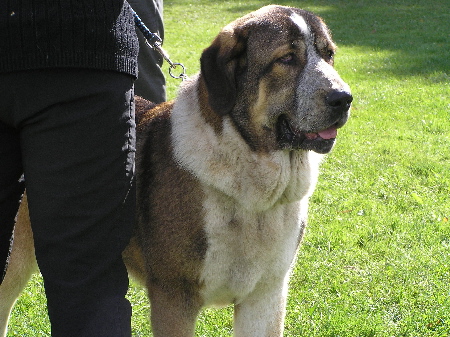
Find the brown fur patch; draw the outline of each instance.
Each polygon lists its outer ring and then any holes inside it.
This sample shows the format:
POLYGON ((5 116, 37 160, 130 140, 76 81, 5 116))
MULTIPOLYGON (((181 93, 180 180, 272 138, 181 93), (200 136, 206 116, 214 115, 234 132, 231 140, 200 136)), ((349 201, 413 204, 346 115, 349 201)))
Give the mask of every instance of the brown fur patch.
POLYGON ((137 197, 139 201, 137 208, 138 219, 137 232, 141 249, 146 258, 146 268, 148 272, 147 283, 150 291, 153 286, 174 294, 196 293, 199 287, 199 268, 206 251, 207 246, 205 234, 203 230, 202 192, 197 181, 187 172, 181 169, 173 159, 171 140, 170 110, 173 104, 168 103, 146 112, 139 123, 138 134, 138 148, 139 158, 137 164, 137 197))
POLYGON ((209 94, 207 89, 203 78, 201 78, 199 83, 198 92, 199 100, 199 104, 203 118, 205 119, 205 122, 209 124, 214 130, 216 134, 220 134, 222 132, 223 122, 223 117, 214 111, 211 107, 208 102, 209 94))

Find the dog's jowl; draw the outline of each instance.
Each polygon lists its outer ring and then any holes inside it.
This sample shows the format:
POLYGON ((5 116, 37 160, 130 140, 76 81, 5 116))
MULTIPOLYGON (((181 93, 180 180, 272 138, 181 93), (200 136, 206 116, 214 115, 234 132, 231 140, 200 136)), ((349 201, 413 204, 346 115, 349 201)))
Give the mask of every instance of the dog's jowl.
MULTIPOLYGON (((335 48, 330 32, 322 20, 310 12, 283 6, 267 6, 227 25, 201 54, 201 73, 184 82, 175 101, 150 108, 145 101, 137 97, 138 135, 137 162, 137 221, 135 234, 124 255, 129 272, 147 287, 151 304, 152 328, 156 337, 193 337, 196 318, 202 307, 235 304, 234 336, 242 337, 282 337, 289 273, 306 225, 308 200, 316 184, 321 157, 332 149, 339 130, 347 121, 352 100, 349 87, 333 68, 335 48)), ((33 264, 31 240, 25 239, 29 231, 19 229, 29 227, 25 201, 17 225, 19 238, 14 248, 6 281, 0 288, 0 323, 5 324, 9 310, 29 276, 33 264), (24 268, 23 261, 29 261, 31 267, 24 268)))

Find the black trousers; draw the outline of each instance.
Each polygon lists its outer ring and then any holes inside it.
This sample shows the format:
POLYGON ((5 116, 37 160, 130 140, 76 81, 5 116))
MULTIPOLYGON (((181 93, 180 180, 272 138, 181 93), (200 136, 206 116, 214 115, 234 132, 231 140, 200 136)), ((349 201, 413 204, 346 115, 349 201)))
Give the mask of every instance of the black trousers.
MULTIPOLYGON (((96 337, 131 336, 131 307, 125 296, 128 286, 128 276, 120 254, 130 239, 134 219, 135 199, 134 173, 135 131, 133 89, 133 78, 121 73, 93 70, 69 69, 56 69, 0 74, 0 230, 7 235, 12 218, 17 210, 17 196, 24 189, 19 179, 24 172, 37 260, 44 280, 53 337, 88 336, 96 337)), ((0 242, 2 249, 6 243, 0 242)))

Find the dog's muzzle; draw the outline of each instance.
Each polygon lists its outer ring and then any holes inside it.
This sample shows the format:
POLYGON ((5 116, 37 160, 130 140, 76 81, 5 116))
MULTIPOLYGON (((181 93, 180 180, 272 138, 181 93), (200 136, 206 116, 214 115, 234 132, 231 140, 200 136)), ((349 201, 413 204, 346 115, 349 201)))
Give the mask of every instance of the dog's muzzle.
POLYGON ((346 123, 353 98, 349 92, 340 90, 334 90, 326 96, 325 101, 329 117, 326 119, 330 122, 323 127, 316 130, 309 130, 307 131, 298 129, 290 119, 288 115, 284 114, 279 117, 277 125, 278 137, 278 142, 282 148, 294 150, 299 149, 312 151, 323 154, 330 152, 334 145, 337 134, 337 129, 341 127, 346 123))

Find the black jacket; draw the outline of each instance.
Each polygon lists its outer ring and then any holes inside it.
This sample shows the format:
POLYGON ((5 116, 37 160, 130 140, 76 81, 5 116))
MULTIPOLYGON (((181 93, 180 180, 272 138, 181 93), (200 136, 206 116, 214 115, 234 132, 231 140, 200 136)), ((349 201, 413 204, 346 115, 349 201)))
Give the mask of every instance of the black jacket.
POLYGON ((0 0, 0 72, 5 72, 34 69, 62 67, 91 68, 118 71, 137 77, 137 63, 138 45, 133 18, 128 3, 123 0, 0 0))

